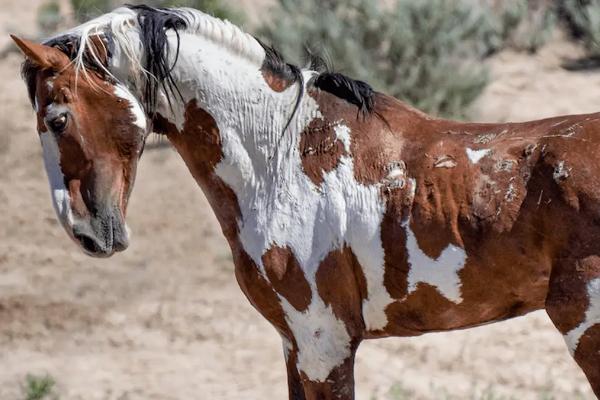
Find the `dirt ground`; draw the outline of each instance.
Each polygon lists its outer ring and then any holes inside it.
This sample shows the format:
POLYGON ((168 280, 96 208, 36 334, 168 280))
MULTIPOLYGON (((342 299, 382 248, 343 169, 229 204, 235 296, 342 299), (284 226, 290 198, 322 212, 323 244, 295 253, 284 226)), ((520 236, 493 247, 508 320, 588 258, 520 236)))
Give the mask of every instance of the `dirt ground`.
MULTIPOLYGON (((249 305, 236 284, 229 251, 210 208, 176 153, 168 149, 146 151, 130 205, 129 224, 134 233, 130 250, 106 261, 85 257, 58 226, 51 206, 39 145, 34 128, 34 116, 27 102, 25 88, 17 76, 21 58, 15 53, 0 62, 0 304, 0 400, 23 399, 22 387, 26 374, 49 374, 57 380, 57 390, 62 400, 207 399, 284 399, 287 393, 281 344, 274 330, 249 305)), ((427 335, 412 339, 390 339, 367 342, 360 349, 357 362, 358 399, 473 399, 485 392, 517 399, 593 399, 587 382, 570 357, 561 338, 543 311, 522 318, 466 331, 427 335)), ((488 121, 521 120, 566 113, 600 110, 600 73, 569 73, 557 68, 561 57, 578 55, 579 50, 558 40, 535 57, 508 52, 491 60, 494 80, 472 112, 488 121)), ((40 1, 2 0, 0 15, 0 49, 8 43, 7 32, 34 33, 34 11, 40 1)))

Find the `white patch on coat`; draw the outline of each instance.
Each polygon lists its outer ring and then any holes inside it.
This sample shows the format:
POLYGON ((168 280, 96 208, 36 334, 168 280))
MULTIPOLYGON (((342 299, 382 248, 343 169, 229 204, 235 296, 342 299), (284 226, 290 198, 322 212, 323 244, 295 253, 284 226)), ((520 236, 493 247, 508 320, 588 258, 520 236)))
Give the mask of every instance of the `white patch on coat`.
POLYGON ((508 202, 512 202, 518 195, 517 189, 515 188, 515 184, 512 182, 511 182, 505 194, 504 199, 508 202))
MULTIPOLYGON (((342 363, 348 356, 349 336, 345 327, 323 303, 316 287, 316 272, 320 263, 330 251, 343 247, 347 228, 366 216, 347 212, 348 203, 366 200, 370 203, 378 197, 376 190, 365 187, 361 190, 356 190, 351 161, 342 159, 339 168, 325 175, 321 190, 307 177, 302 168, 299 150, 300 134, 313 119, 322 117, 315 100, 309 96, 304 96, 299 109, 285 132, 283 131, 298 94, 298 85, 293 85, 282 92, 275 92, 266 83, 258 65, 225 50, 211 39, 183 33, 179 60, 173 72, 178 80, 187 83, 179 87, 186 102, 194 100, 215 119, 221 135, 223 158, 214 171, 236 194, 242 215, 239 224, 239 236, 242 246, 266 277, 262 255, 273 246, 289 247, 302 269, 312 291, 312 301, 306 313, 300 313, 292 307, 286 307, 286 300, 280 296, 288 321, 298 343, 298 368, 313 380, 325 379, 333 368, 342 363), (320 338, 305 336, 316 331, 322 332, 320 338), (322 352, 323 363, 314 357, 322 352), (355 197, 348 199, 348 191, 355 197)), ((163 98, 158 110, 181 129, 185 121, 184 104, 176 104, 172 113, 163 98)), ((344 141, 349 134, 347 128, 338 125, 336 132, 344 141)), ((375 225, 378 216, 367 217, 375 225)), ((306 81, 313 73, 307 72, 306 81)))
POLYGON ((147 119, 144 111, 141 105, 137 99, 133 96, 129 90, 122 85, 116 84, 114 90, 114 94, 118 97, 129 104, 129 110, 130 110, 134 120, 134 124, 138 127, 145 133, 147 129, 147 119))
MULTIPOLYGON (((182 130, 185 122, 185 105, 194 100, 215 119, 221 137, 223 158, 214 171, 236 194, 242 216, 239 221, 239 238, 242 245, 265 277, 262 255, 273 246, 289 247, 302 269, 312 291, 312 302, 304 314, 286 305, 285 298, 280 298, 291 328, 298 337, 298 368, 313 380, 324 380, 335 367, 343 362, 349 355, 350 338, 345 326, 323 303, 316 286, 316 272, 321 262, 330 252, 349 246, 363 268, 369 295, 363 302, 363 317, 368 330, 383 329, 387 324, 385 309, 393 300, 384 286, 384 256, 380 228, 385 210, 385 202, 381 196, 381 185, 362 185, 354 178, 354 163, 350 155, 351 129, 340 120, 334 128, 337 137, 344 145, 347 155, 342 157, 336 169, 325 173, 320 186, 315 185, 303 171, 299 146, 301 134, 313 119, 323 118, 314 99, 305 94, 288 128, 284 130, 297 99, 300 85, 294 84, 282 92, 276 92, 267 85, 260 70, 265 54, 258 42, 213 18, 202 19, 204 14, 198 13, 194 23, 197 29, 182 30, 179 58, 172 72, 183 97, 183 103, 174 98, 172 109, 168 104, 164 93, 159 93, 158 112, 182 130), (227 38, 246 42, 225 46, 224 32, 232 32, 227 38)), ((175 49, 177 37, 171 30, 166 33, 175 49)), ((314 76, 315 71, 303 71, 304 83, 314 76)), ((126 67, 113 61, 120 71, 128 71, 126 67)))
POLYGON ((448 155, 444 155, 437 158, 434 162, 434 167, 437 168, 444 168, 449 169, 457 167, 457 163, 453 157, 448 155))
POLYGON ((513 160, 501 160, 496 163, 495 167, 495 171, 498 172, 511 172, 514 168, 515 165, 517 165, 517 162, 513 160))
POLYGON ((42 146, 43 152, 44 163, 47 174, 49 180, 51 195, 55 211, 60 222, 67 230, 71 230, 73 223, 73 217, 71 207, 71 201, 68 189, 65 185, 64 178, 60 164, 60 151, 55 137, 53 133, 47 131, 40 134, 40 138, 42 146))
POLYGON ((567 168, 564 161, 560 161, 556 166, 554 170, 553 175, 554 180, 558 183, 566 179, 570 176, 571 168, 567 168))
POLYGON ((382 182, 387 192, 397 189, 403 189, 406 185, 406 179, 407 169, 406 165, 404 161, 390 162, 386 167, 388 173, 382 182))
MULTIPOLYGON (((186 101, 197 100, 199 105, 213 116, 221 134, 223 157, 215 172, 236 194, 242 214, 240 225, 240 242, 265 275, 261 256, 273 246, 288 247, 293 251, 309 282, 313 281, 320 262, 332 251, 349 245, 365 270, 370 293, 364 307, 369 311, 364 317, 368 327, 380 330, 387 322, 383 308, 392 301, 383 285, 383 250, 379 229, 385 207, 378 185, 366 186, 355 181, 352 158, 348 156, 341 157, 338 167, 324 175, 322 184, 318 188, 303 171, 299 149, 300 135, 313 119, 322 117, 313 98, 305 95, 287 131, 283 131, 298 94, 298 85, 293 85, 282 92, 275 92, 266 83, 257 65, 234 54, 230 54, 217 44, 200 36, 182 33, 180 59, 172 73, 185 83, 179 86, 186 101)), ((176 105, 174 114, 163 101, 159 110, 181 128, 185 122, 184 105, 176 105)), ((350 129, 340 121, 334 130, 346 149, 350 149, 350 129)), ((309 81, 315 72, 305 70, 305 82, 309 81)))
POLYGON ((589 282, 587 286, 588 297, 590 304, 586 312, 584 321, 577 327, 565 335, 565 340, 571 355, 574 355, 581 338, 585 333, 589 329, 595 325, 600 323, 600 277, 589 282))
POLYGON ((290 353, 293 349, 293 346, 290 340, 287 338, 283 336, 281 336, 282 342, 282 346, 286 363, 288 362, 290 353))
POLYGON ((416 236, 410 227, 408 219, 404 224, 406 235, 406 245, 408 257, 408 261, 410 268, 408 276, 408 292, 409 294, 417 290, 419 283, 426 283, 436 288, 439 293, 449 300, 457 304, 462 302, 461 289, 462 284, 458 274, 465 265, 467 258, 466 252, 461 248, 451 244, 445 248, 437 259, 433 259, 426 255, 421 249, 418 244, 416 236))
POLYGON ((346 125, 340 124, 338 124, 334 126, 334 131, 336 135, 336 139, 342 142, 343 145, 346 152, 346 153, 350 154, 351 150, 351 142, 350 129, 346 125))
POLYGON ((326 306, 321 298, 313 295, 313 300, 306 311, 300 312, 288 302, 285 298, 281 298, 281 304, 285 313, 286 320, 294 336, 298 350, 297 368, 306 374, 311 381, 324 382, 334 368, 340 365, 351 355, 350 346, 351 339, 343 322, 336 318, 330 306, 326 306))
POLYGON ((386 177, 386 179, 391 180, 396 180, 400 179, 404 177, 404 173, 405 171, 399 168, 395 168, 391 170, 390 171, 386 177))
POLYGON ((467 156, 472 164, 476 164, 480 162, 483 158, 491 154, 492 150, 490 149, 474 150, 470 148, 466 148, 466 152, 467 156))

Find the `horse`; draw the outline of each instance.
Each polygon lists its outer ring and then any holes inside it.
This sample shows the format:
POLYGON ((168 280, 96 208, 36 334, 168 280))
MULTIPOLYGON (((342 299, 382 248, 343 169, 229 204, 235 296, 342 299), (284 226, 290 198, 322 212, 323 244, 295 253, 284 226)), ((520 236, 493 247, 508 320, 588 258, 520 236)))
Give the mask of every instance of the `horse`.
POLYGON ((232 252, 237 282, 250 302, 281 336, 291 399, 354 399, 354 355, 363 340, 393 336, 402 337, 473 327, 545 309, 598 397, 600 390, 600 114, 566 116, 523 123, 483 124, 436 119, 372 88, 368 84, 314 65, 302 69, 286 62, 278 52, 232 24, 189 8, 157 9, 141 5, 120 8, 40 43, 12 37, 25 56, 22 72, 37 119, 37 125, 56 215, 70 237, 90 256, 107 257, 127 248, 130 236, 124 220, 138 162, 150 131, 165 136, 176 149, 210 203, 232 252))

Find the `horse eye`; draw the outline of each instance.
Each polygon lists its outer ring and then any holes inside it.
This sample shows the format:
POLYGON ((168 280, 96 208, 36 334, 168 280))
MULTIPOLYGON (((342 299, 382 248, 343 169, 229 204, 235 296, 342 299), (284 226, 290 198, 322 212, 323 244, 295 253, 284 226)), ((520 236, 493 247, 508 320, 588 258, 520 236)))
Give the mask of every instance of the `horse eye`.
POLYGON ((64 114, 61 114, 57 117, 49 121, 48 126, 49 124, 49 127, 53 132, 58 133, 62 132, 65 128, 67 124, 67 114, 62 113, 64 114))

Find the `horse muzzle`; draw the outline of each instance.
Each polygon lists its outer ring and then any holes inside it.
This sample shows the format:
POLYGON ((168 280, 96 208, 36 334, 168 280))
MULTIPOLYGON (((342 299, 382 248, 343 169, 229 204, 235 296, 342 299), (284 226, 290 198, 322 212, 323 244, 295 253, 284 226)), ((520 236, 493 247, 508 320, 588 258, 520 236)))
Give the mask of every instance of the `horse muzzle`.
POLYGON ((85 253, 91 256, 101 258, 106 258, 111 256, 116 252, 120 252, 126 249, 129 244, 129 235, 120 211, 117 209, 111 209, 100 213, 88 220, 82 221, 78 221, 73 224, 72 231, 74 240, 81 246, 85 253))

